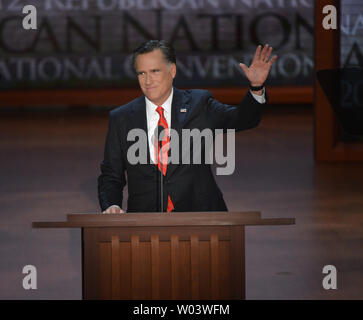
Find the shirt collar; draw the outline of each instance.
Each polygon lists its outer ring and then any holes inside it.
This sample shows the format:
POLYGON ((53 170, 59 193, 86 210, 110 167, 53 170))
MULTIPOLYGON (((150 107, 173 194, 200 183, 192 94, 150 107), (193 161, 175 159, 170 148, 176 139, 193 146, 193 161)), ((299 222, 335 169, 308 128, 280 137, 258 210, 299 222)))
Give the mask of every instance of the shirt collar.
MULTIPOLYGON (((166 101, 162 104, 162 106, 164 110, 164 114, 171 114, 171 110, 173 95, 173 86, 170 94, 166 101)), ((153 114, 158 106, 156 105, 152 102, 145 96, 146 107, 147 111, 149 114, 153 114)))

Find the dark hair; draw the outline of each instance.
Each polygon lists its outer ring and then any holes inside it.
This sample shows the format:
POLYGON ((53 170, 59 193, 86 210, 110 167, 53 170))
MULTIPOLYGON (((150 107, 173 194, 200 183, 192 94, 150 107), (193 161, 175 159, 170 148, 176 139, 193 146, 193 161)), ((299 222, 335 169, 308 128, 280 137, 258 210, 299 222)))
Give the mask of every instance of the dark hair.
POLYGON ((148 40, 140 45, 140 46, 133 51, 133 65, 136 71, 136 60, 139 55, 151 52, 157 49, 161 50, 165 59, 167 62, 176 64, 176 56, 174 48, 168 43, 166 41, 162 40, 148 40))

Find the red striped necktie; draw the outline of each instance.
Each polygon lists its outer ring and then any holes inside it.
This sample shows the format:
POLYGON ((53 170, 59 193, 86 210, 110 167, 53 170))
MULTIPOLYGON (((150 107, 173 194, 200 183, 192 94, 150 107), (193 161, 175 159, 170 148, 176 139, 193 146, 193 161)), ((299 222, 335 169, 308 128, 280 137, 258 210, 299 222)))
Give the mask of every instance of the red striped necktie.
MULTIPOLYGON (((155 159, 156 159, 155 163, 157 164, 158 168, 162 172, 164 176, 166 175, 168 158, 168 152, 170 148, 170 138, 168 126, 167 122, 164 116, 164 109, 160 106, 156 107, 156 111, 159 115, 158 127, 161 126, 164 132, 163 137, 161 141, 161 153, 160 150, 160 145, 157 137, 155 142, 155 159), (163 166, 160 166, 162 162, 163 166)), ((171 212, 174 208, 173 202, 168 194, 167 212, 171 212)))

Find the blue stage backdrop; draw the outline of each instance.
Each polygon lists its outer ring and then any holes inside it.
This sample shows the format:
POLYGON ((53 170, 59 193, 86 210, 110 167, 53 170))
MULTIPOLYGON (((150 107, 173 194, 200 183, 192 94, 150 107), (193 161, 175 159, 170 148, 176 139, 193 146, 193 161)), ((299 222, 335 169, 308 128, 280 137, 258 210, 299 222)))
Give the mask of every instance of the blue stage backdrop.
POLYGON ((136 79, 131 63, 130 54, 134 48, 147 39, 165 39, 173 44, 178 53, 178 70, 177 85, 183 87, 224 87, 246 85, 246 81, 238 65, 239 61, 249 64, 257 44, 270 43, 279 57, 271 72, 268 84, 285 86, 313 85, 314 0, 34 0, 28 1, 0 0, 0 89, 47 88, 69 89, 94 88, 122 88, 136 85, 136 79), (38 9, 38 30, 23 30, 22 25, 22 7, 27 4, 32 4, 38 9))
POLYGON ((340 56, 341 66, 344 67, 356 66, 359 65, 363 67, 363 0, 341 0, 341 9, 340 16, 341 14, 340 34, 341 36, 340 41, 340 45, 341 49, 340 56))

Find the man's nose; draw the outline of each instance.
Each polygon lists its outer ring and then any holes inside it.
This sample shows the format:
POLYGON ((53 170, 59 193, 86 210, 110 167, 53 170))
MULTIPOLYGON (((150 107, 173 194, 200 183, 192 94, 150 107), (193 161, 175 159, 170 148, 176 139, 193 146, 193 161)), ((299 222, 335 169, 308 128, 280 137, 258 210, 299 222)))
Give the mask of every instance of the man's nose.
POLYGON ((151 83, 151 76, 147 74, 145 76, 145 82, 147 85, 151 83))

